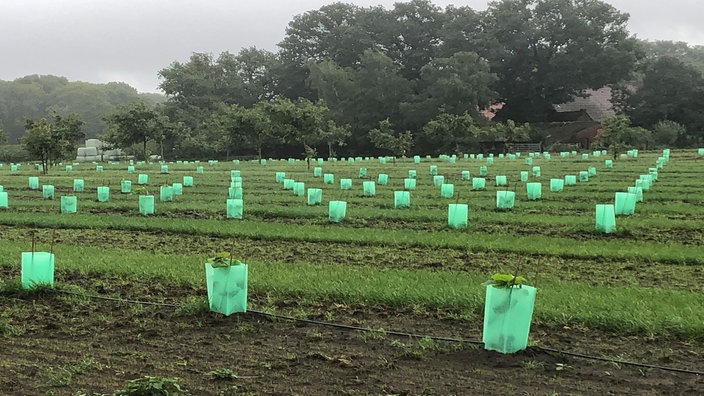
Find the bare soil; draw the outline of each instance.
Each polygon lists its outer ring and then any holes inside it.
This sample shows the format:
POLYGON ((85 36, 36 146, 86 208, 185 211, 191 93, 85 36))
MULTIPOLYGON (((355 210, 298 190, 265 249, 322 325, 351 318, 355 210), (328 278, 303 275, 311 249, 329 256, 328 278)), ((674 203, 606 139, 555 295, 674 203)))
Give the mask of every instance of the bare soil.
MULTIPOLYGON (((194 308, 192 296, 203 296, 205 291, 190 286, 139 282, 116 277, 96 279, 86 275, 62 273, 61 277, 86 289, 87 293, 184 305, 180 308, 91 299, 54 291, 29 293, 6 290, 0 294, 0 360, 0 395, 65 395, 109 393, 125 388, 125 381, 145 376, 178 377, 181 385, 193 395, 622 395, 704 394, 704 378, 697 375, 573 357, 545 351, 541 346, 605 357, 686 369, 704 371, 703 344, 681 340, 611 334, 584 328, 534 326, 530 335, 536 345, 511 356, 485 350, 478 344, 437 341, 291 321, 251 312, 228 317, 194 308)), ((277 309, 306 311, 309 319, 425 335, 478 339, 481 335, 481 324, 449 317, 442 312, 424 312, 387 307, 321 303, 315 306, 297 307, 296 300, 277 302, 277 309)), ((271 304, 267 296, 253 295, 250 299, 250 309, 271 304)), ((2 279, 19 278, 19 272, 5 267, 0 270, 2 279)))

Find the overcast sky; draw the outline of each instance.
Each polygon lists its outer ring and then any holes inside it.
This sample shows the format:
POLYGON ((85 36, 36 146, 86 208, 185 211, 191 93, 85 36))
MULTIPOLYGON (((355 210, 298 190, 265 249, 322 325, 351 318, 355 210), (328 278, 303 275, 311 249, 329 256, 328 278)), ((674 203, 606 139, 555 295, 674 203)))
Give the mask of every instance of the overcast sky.
MULTIPOLYGON (((236 54, 241 48, 253 46, 274 51, 284 36, 285 28, 293 16, 333 2, 326 0, 0 0, 0 80, 11 80, 30 74, 52 74, 76 80, 98 83, 123 81, 143 92, 157 92, 158 81, 157 72, 174 61, 187 61, 192 52, 206 52, 217 55, 226 50, 236 54)), ((704 45, 704 0, 608 0, 615 8, 630 14, 629 30, 641 39, 684 41, 694 45, 704 45)), ((486 0, 434 0, 435 4, 444 7, 449 4, 467 5, 477 10, 484 10, 488 4, 486 0)), ((390 8, 396 0, 353 0, 348 2, 362 6, 381 5, 390 8)))

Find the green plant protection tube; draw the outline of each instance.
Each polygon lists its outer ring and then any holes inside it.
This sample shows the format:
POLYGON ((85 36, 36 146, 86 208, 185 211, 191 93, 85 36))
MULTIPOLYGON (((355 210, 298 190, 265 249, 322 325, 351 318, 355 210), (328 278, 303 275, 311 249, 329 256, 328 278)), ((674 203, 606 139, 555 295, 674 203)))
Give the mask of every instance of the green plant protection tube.
POLYGON ((243 312, 247 312, 248 274, 248 266, 245 264, 240 264, 223 267, 213 267, 211 263, 206 263, 205 267, 207 292, 210 310, 228 316, 234 313, 243 312))
POLYGON ((338 223, 342 221, 346 216, 347 201, 329 201, 329 221, 331 222, 338 223))
POLYGON ((375 187, 376 185, 374 181, 364 181, 363 184, 363 196, 366 197, 373 197, 376 195, 376 191, 375 187))
POLYGON ((146 185, 148 184, 148 180, 149 178, 147 174, 139 174, 138 177, 138 184, 141 185, 146 185))
POLYGON ((264 166, 267 165, 267 160, 265 159, 261 159, 260 162, 260 164, 264 166))
POLYGON ((14 165, 14 164, 10 166, 11 172, 17 172, 19 168, 18 169, 18 165, 14 165))
POLYGON ((446 184, 442 183, 440 187, 440 194, 441 198, 452 198, 454 195, 454 184, 446 184))
POLYGON ((110 194, 109 193, 109 187, 105 186, 100 186, 98 187, 97 188, 97 198, 98 202, 108 202, 110 194))
POLYGON ((529 166, 533 164, 533 161, 531 157, 526 157, 524 161, 525 165, 529 165, 529 166))
POLYGON ((243 199, 227 199, 226 204, 226 217, 229 219, 243 219, 243 199))
POLYGON ((64 214, 77 213, 77 196, 62 196, 60 199, 60 213, 64 214))
POLYGON ((550 191, 553 192, 559 192, 563 191, 565 182, 563 179, 551 179, 550 182, 550 191))
POLYGON ((434 176, 438 175, 438 170, 436 165, 431 165, 429 168, 430 173, 433 177, 434 176))
POLYGON ((636 198, 635 198, 637 202, 643 202, 643 191, 642 187, 628 187, 628 193, 634 194, 636 198))
POLYGON ((351 157, 350 156, 347 160, 348 163, 354 163, 355 161, 355 159, 351 157))
POLYGON ((551 154, 546 152, 547 153, 543 153, 543 158, 546 160, 550 160, 551 158, 551 154))
POLYGON ((463 171, 461 171, 461 180, 468 181, 469 181, 471 177, 470 172, 471 171, 465 170, 463 171))
POLYGON ((528 183, 526 184, 527 194, 527 198, 530 200, 536 200, 541 199, 542 185, 543 184, 534 182, 532 183, 528 183))
POLYGON ((135 166, 131 165, 130 164, 127 168, 128 175, 129 174, 133 174, 135 171, 135 166))
POLYGON ((121 183, 121 193, 123 194, 127 194, 131 193, 131 181, 129 180, 122 180, 121 183))
POLYGON ((488 174, 488 168, 485 166, 481 166, 479 170, 479 175, 483 177, 486 177, 488 174))
POLYGON ((491 350, 506 354, 514 353, 526 349, 528 342, 536 293, 536 288, 524 285, 505 288, 498 288, 491 285, 486 285, 486 294, 482 340, 486 350, 491 350))
POLYGON ((605 168, 608 169, 612 169, 613 167, 613 160, 605 160, 605 168))
POLYGON ((412 179, 416 179, 417 177, 417 171, 415 170, 408 170, 408 178, 412 179))
POLYGON ((184 187, 193 187, 194 185, 194 181, 193 176, 183 176, 182 183, 184 187))
POLYGON ((579 174, 579 181, 582 182, 588 182, 589 180, 589 175, 588 171, 580 171, 579 174))
POLYGON ((596 176, 597 174, 597 172, 596 167, 589 167, 587 172, 589 177, 596 176))
POLYGON ((294 196, 301 196, 301 197, 305 195, 305 183, 303 182, 294 182, 293 185, 292 191, 294 196))
POLYGON ((286 176, 285 172, 276 172, 275 175, 275 182, 278 183, 283 183, 286 176))
POLYGON ((334 184, 334 174, 328 173, 327 173, 323 175, 323 180, 324 184, 334 184))
POLYGON ((0 209, 6 209, 9 207, 8 204, 8 193, 3 191, 0 191, 0 209))
POLYGON ((621 192, 616 192, 615 195, 615 203, 614 205, 615 215, 632 215, 635 213, 635 209, 637 197, 637 195, 633 193, 621 192))
POLYGON ((448 162, 451 164, 455 164, 457 159, 456 156, 451 156, 453 157, 448 158, 448 162))
POLYGON ((476 159, 480 160, 483 159, 483 154, 479 153, 481 154, 477 154, 476 157, 476 159))
POLYGON ((698 152, 697 150, 699 156, 704 156, 704 148, 698 148, 698 152))
POLYGON ((164 174, 168 174, 169 173, 168 166, 169 165, 163 164, 160 167, 160 173, 164 174))
POLYGON ((498 157, 499 159, 503 159, 505 157, 503 153, 499 153, 498 157))
POLYGON ((66 165, 66 173, 71 173, 73 169, 73 166, 71 165, 66 165))
POLYGON ((96 167, 96 172, 103 172, 104 168, 103 170, 103 166, 99 165, 97 166, 96 167))
POLYGON ((324 161, 323 158, 317 158, 317 163, 319 164, 323 164, 324 161))
POLYGON ((296 160, 295 162, 295 159, 291 158, 288 158, 288 163, 291 164, 295 164, 296 160))
POLYGON ((204 174, 204 167, 202 166, 197 166, 196 170, 196 174, 204 174))
POLYGON ((577 176, 575 175, 567 175, 564 177, 565 185, 568 186, 573 186, 577 184, 577 176))
POLYGON ((612 233, 616 231, 615 208, 613 204, 596 204, 596 230, 603 233, 612 233))
MULTIPOLYGON (((415 155, 413 158, 414 164, 419 164, 421 161, 421 157, 419 155, 415 155)), ((704 153, 702 154, 699 155, 704 155, 704 153)), ((702 150, 704 150, 703 148, 702 150)))
POLYGON ((476 178, 472 178, 472 189, 475 190, 484 190, 486 186, 486 179, 484 178, 478 178, 474 177, 476 178))
POLYGON ((455 229, 460 229, 467 228, 468 222, 468 204, 448 204, 448 227, 455 229))
POLYGON ((309 188, 307 191, 307 204, 310 206, 318 205, 322 204, 322 189, 316 188, 309 188))
POLYGON ((649 168, 649 174, 651 175, 653 183, 655 181, 657 181, 658 177, 658 169, 656 168, 649 168))
POLYGON ((386 157, 378 157, 379 163, 382 164, 386 164, 387 162, 387 161, 386 157))
POLYGON ((141 215, 150 215, 154 214, 155 210, 154 203, 155 205, 155 199, 153 195, 139 195, 139 211, 141 215))
POLYGON ((494 159, 493 157, 489 157, 486 159, 486 163, 489 165, 493 165, 494 163, 494 159))
POLYGON ((377 184, 384 186, 388 184, 388 174, 382 174, 379 174, 377 178, 377 184))
POLYGON ((407 190, 415 190, 416 188, 416 179, 412 178, 408 178, 404 179, 404 189, 407 190))
POLYGON ((582 160, 588 160, 589 158, 589 154, 585 153, 583 153, 582 156, 582 160))
POLYGON ((515 204, 515 192, 511 191, 501 190, 496 192, 496 207, 499 209, 512 209, 515 204))
POLYGON ((507 176, 503 175, 497 175, 495 178, 495 185, 498 186, 507 186, 508 184, 507 180, 507 176))
POLYGON ((315 167, 313 171, 313 176, 317 178, 320 177, 322 177, 322 173, 323 171, 322 167, 315 167))
POLYGON ((366 178, 367 176, 367 168, 361 168, 359 169, 358 178, 366 178))
POLYGON ((0 192, 3 192, 4 190, 4 188, 1 184, 0 186, 0 192))
POLYGON ((173 193, 173 188, 170 186, 160 186, 160 201, 163 202, 169 202, 173 201, 174 194, 173 193))
POLYGON ((240 187, 230 187, 228 190, 228 198, 231 199, 242 199, 243 189, 240 187))
POLYGON ((341 190, 350 190, 352 187, 352 179, 340 179, 340 186, 341 190))
POLYGON ((53 200, 54 198, 54 193, 55 189, 53 185, 42 185, 42 195, 43 199, 49 199, 53 200))
POLYGON ((533 176, 536 177, 540 177, 541 175, 541 170, 540 166, 533 166, 531 171, 533 176))
POLYGON ((172 184, 173 192, 174 196, 181 195, 183 195, 183 184, 181 183, 174 183, 172 184))
POLYGON ((32 289, 41 285, 47 285, 52 288, 54 287, 54 254, 47 252, 21 252, 21 283, 23 289, 32 289))
POLYGON ((529 178, 529 174, 531 174, 527 171, 521 171, 520 174, 520 181, 525 183, 526 182, 527 182, 529 178))
POLYGON ((38 190, 39 188, 39 178, 37 177, 29 177, 28 180, 28 184, 30 189, 34 190, 38 190))
POLYGON ((436 187, 440 187, 443 183, 444 185, 444 176, 440 175, 435 175, 437 176, 433 176, 433 185, 436 187))
POLYGON ((239 177, 241 178, 241 171, 239 170, 231 170, 230 172, 230 176, 231 180, 235 180, 233 179, 239 177))
POLYGON ((408 191, 395 191, 394 194, 394 208, 398 209, 401 208, 409 208, 410 206, 410 192, 408 191))

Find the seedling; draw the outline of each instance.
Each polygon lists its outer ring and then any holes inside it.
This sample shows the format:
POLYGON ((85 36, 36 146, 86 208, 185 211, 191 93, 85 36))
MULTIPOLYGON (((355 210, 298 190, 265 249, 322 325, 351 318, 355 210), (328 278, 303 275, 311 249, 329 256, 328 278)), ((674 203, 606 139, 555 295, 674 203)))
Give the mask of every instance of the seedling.
POLYGON ((510 288, 516 286, 520 287, 528 281, 522 276, 516 276, 509 274, 493 274, 490 280, 485 283, 487 285, 491 285, 497 288, 510 288))

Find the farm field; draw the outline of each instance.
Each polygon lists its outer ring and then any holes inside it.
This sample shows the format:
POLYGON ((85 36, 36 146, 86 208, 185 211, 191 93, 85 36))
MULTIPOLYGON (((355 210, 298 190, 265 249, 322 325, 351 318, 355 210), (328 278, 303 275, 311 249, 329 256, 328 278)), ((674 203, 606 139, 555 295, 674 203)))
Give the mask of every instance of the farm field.
POLYGON ((660 152, 641 152, 637 158, 615 159, 610 170, 603 163, 612 156, 535 157, 531 166, 523 158, 459 159, 453 164, 438 158, 382 163, 378 160, 313 163, 280 161, 168 164, 168 174, 160 173, 160 164, 136 164, 132 175, 125 164, 79 164, 67 175, 62 165, 43 176, 29 163, 13 173, 7 163, 0 170, 0 184, 8 195, 9 208, 0 210, 0 373, 0 393, 14 395, 108 393, 125 388, 126 381, 147 376, 178 377, 182 387, 195 395, 275 394, 328 395, 607 394, 704 394, 704 299, 702 282, 704 258, 704 159, 689 151, 674 151, 632 216, 616 216, 616 233, 604 234, 595 229, 595 205, 613 203, 615 192, 624 192, 655 165, 660 152), (521 274, 538 289, 528 349, 511 356, 485 351, 481 344, 485 281, 496 272, 521 274), (228 317, 208 311, 203 264, 207 258, 227 250, 249 265, 249 312, 228 317), (55 290, 21 291, 19 256, 31 250, 34 237, 37 251, 52 251, 56 256, 55 290), (120 194, 120 181, 131 180, 135 192, 139 174, 150 175, 145 192, 155 195, 155 214, 140 215, 137 194, 120 194), (232 170, 241 171, 243 219, 227 219, 225 207, 232 170), (274 180, 277 171, 309 188, 322 188, 322 205, 307 206, 306 196, 296 196, 274 180), (550 192, 550 179, 579 174, 593 166, 598 174, 558 192, 550 192), (410 169, 418 172, 409 208, 394 209, 394 191, 402 191, 410 169), (542 183, 542 198, 531 202, 518 175, 540 165, 541 175, 527 181, 542 183), (448 227, 448 204, 468 203, 468 226, 459 230, 448 227), (185 175, 195 182, 170 202, 159 201, 159 185, 181 183, 185 175), (442 198, 430 172, 431 165, 454 186, 453 198, 442 198), (347 201, 347 217, 337 224, 328 220, 328 201, 347 201), (515 208, 496 210, 496 190, 516 191, 515 208), (471 180, 462 180, 462 170, 478 178, 481 166, 487 166, 486 189, 474 191, 471 180), (363 197, 362 181, 376 181, 379 173, 388 174, 388 185, 376 185, 375 197, 363 197), (60 214, 60 196, 76 195, 78 213, 60 214), (315 166, 335 176, 333 185, 312 174, 315 166), (110 186, 109 202, 97 202, 97 186, 110 186), (40 185, 54 185, 54 199, 43 199, 40 185), (506 175, 508 187, 494 186, 494 176, 506 175), (85 191, 73 193, 74 179, 84 179, 85 191), (39 177, 39 190, 29 189, 27 177, 39 177), (340 189, 340 179, 352 179, 351 190, 340 189), (559 351, 604 358, 599 360, 564 354, 559 351), (359 178, 360 168, 366 168, 366 178, 359 178))

